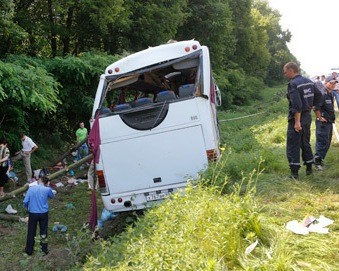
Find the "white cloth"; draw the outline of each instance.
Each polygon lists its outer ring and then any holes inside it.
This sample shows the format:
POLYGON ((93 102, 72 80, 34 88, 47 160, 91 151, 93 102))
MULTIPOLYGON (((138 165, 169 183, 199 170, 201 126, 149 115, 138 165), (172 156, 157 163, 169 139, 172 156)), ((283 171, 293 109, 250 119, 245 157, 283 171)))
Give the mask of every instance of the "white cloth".
POLYGON ((36 146, 37 146, 30 137, 26 136, 25 137, 24 141, 22 141, 22 148, 23 146, 22 151, 25 152, 29 152, 36 146))

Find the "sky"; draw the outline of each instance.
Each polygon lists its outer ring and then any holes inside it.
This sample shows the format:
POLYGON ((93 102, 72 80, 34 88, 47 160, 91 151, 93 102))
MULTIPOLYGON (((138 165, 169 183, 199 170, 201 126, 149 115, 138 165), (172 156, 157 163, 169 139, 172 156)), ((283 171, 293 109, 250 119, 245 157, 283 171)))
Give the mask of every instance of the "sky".
POLYGON ((298 60, 301 64, 301 68, 310 76, 321 75, 323 74, 328 75, 334 67, 339 69, 339 38, 338 32, 339 22, 338 18, 339 12, 339 0, 324 0, 320 1, 306 0, 268 0, 270 7, 279 11, 282 16, 280 20, 280 24, 283 30, 289 29, 292 34, 291 42, 287 44, 291 52, 298 60))

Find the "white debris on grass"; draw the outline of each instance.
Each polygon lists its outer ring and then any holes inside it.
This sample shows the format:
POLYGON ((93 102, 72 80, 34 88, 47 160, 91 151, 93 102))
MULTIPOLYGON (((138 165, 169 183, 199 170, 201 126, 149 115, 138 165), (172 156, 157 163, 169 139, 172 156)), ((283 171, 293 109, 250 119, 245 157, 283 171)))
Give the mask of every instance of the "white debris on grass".
POLYGON ((325 234, 329 233, 329 228, 326 228, 330 225, 334 223, 334 221, 322 215, 319 216, 319 218, 315 218, 312 216, 307 215, 300 224, 297 220, 294 220, 290 221, 286 224, 286 228, 296 234, 305 235, 309 234, 311 232, 323 234, 325 234))
POLYGON ((255 241, 255 242, 248 246, 245 250, 245 255, 247 255, 251 253, 256 247, 258 244, 258 240, 255 241))
POLYGON ((9 214, 17 214, 17 210, 14 209, 10 203, 6 208, 5 211, 9 214))

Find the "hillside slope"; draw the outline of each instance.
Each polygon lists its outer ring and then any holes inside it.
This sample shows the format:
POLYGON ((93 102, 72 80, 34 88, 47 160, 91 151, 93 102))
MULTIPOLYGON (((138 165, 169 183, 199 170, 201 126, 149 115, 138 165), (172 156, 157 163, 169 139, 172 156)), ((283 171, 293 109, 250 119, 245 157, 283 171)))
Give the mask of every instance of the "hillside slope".
MULTIPOLYGON (((326 166, 324 172, 316 172, 311 176, 306 176, 303 167, 300 181, 290 180, 285 150, 286 118, 287 105, 282 88, 265 89, 262 94, 263 99, 254 103, 248 107, 242 107, 229 112, 223 112, 219 114, 224 152, 220 161, 210 167, 199 182, 204 184, 188 191, 185 196, 176 196, 166 201, 160 206, 151 210, 132 227, 109 242, 102 243, 92 254, 82 268, 86 270, 96 269, 101 270, 339 270, 339 238, 338 231, 339 211, 339 188, 338 183, 339 169, 336 165, 338 154, 338 143, 334 139, 326 161, 326 166), (334 220, 334 224, 329 227, 329 234, 321 234, 297 235, 285 229, 286 222, 293 220, 301 221, 307 214, 317 217, 321 215, 334 220), (245 248, 258 240, 258 244, 252 253, 246 255, 245 248)), ((314 146, 314 135, 311 144, 314 146)))

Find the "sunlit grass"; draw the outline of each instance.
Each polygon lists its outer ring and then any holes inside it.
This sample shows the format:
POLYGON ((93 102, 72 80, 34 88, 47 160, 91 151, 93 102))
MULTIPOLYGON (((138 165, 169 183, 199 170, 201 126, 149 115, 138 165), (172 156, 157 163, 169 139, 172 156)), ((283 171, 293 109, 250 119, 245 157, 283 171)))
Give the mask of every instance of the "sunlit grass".
POLYGON ((134 228, 130 228, 111 243, 105 245, 105 249, 99 248, 98 253, 91 256, 85 266, 84 270, 90 270, 94 267, 98 270, 253 270, 254 265, 261 270, 288 270, 291 262, 293 253, 284 243, 289 239, 284 236, 279 236, 273 228, 269 228, 259 211, 260 210, 253 197, 253 190, 250 185, 245 194, 240 193, 240 188, 235 188, 233 193, 222 196, 217 188, 198 186, 187 190, 184 196, 176 195, 157 208, 149 211, 137 224, 134 228), (245 255, 245 248, 257 240, 259 241, 258 247, 251 255, 245 255))
MULTIPOLYGON (((339 168, 337 164, 338 144, 332 144, 326 160, 326 166, 324 172, 316 172, 311 176, 306 176, 304 166, 300 173, 301 181, 290 180, 285 150, 287 118, 287 104, 282 87, 263 90, 263 100, 248 107, 237 108, 219 114, 223 152, 219 161, 211 165, 201 177, 199 185, 189 189, 184 196, 176 195, 159 206, 151 210, 132 227, 109 242, 103 242, 87 261, 84 270, 270 270, 339 270, 339 211, 339 188, 338 184, 339 168), (330 233, 324 235, 313 233, 306 236, 297 235, 285 229, 286 223, 291 220, 301 221, 308 214, 315 216, 323 215, 336 221, 330 228, 330 233), (258 239, 258 246, 248 255, 244 255, 245 248, 258 239)), ((312 148, 315 141, 313 124, 312 131, 312 148)))

